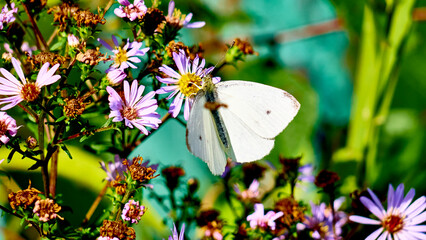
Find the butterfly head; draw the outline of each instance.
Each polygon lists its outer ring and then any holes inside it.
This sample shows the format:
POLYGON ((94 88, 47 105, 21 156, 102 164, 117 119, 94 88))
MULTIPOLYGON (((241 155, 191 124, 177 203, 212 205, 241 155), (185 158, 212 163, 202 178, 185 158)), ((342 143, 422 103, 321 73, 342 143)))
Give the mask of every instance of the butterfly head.
POLYGON ((211 75, 209 75, 203 78, 203 82, 202 89, 207 92, 210 92, 214 90, 215 86, 214 82, 213 84, 213 80, 211 76, 211 75))

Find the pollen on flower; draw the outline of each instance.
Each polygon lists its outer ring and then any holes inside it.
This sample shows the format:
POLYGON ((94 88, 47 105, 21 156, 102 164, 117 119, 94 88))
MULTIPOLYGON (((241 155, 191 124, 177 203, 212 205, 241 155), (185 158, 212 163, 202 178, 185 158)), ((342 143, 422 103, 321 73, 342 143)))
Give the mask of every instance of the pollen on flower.
POLYGON ((198 86, 201 86, 202 80, 203 79, 194 73, 187 73, 183 75, 182 75, 178 83, 181 93, 187 97, 189 97, 197 93, 199 89, 198 86))
POLYGON ((0 136, 5 135, 8 130, 8 126, 6 122, 7 121, 2 121, 4 120, 0 121, 0 136))
POLYGON ((117 47, 119 48, 116 48, 118 52, 116 55, 115 62, 116 64, 120 65, 128 60, 127 51, 121 48, 122 47, 117 47))
POLYGON ((390 233, 395 233, 399 231, 404 228, 404 222, 402 217, 395 215, 390 215, 385 218, 382 223, 383 227, 390 233))
POLYGON ((23 99, 29 102, 36 100, 40 93, 40 90, 35 83, 29 83, 29 82, 22 86, 21 95, 23 99))
POLYGON ((129 120, 133 120, 137 118, 138 117, 137 112, 133 107, 128 106, 124 106, 123 110, 121 112, 124 118, 128 119, 129 120))

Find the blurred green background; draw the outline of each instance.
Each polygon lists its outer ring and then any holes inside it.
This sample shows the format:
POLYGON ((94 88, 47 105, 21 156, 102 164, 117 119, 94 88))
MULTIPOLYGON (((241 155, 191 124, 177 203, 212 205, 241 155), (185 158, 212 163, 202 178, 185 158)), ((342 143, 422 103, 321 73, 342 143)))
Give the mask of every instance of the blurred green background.
MULTIPOLYGON (((394 0, 269 0, 265 1, 245 0, 176 0, 176 6, 184 13, 193 12, 193 21, 206 21, 206 26, 200 29, 182 29, 180 40, 189 45, 202 42, 207 62, 213 65, 225 54, 224 44, 231 44, 233 39, 237 37, 252 43, 259 56, 251 56, 235 67, 226 65, 218 74, 225 80, 242 80, 259 82, 284 89, 296 97, 301 104, 301 110, 287 129, 276 138, 274 150, 265 159, 277 166, 279 154, 288 157, 303 156, 302 163, 313 163, 317 170, 325 168, 337 171, 342 177, 341 193, 346 196, 357 188, 369 187, 377 192, 385 192, 389 183, 396 185, 403 183, 408 187, 416 188, 417 196, 426 193, 425 155, 426 91, 426 22, 412 13, 426 8, 426 1, 394 0)), ((70 159, 62 152, 60 157, 58 191, 63 194, 64 204, 72 208, 73 212, 63 213, 64 217, 76 226, 80 223, 91 204, 105 184, 102 180, 105 176, 99 165, 99 161, 108 161, 114 158, 111 154, 96 155, 86 152, 76 140, 69 147, 74 159, 70 159)), ((160 163, 160 168, 172 165, 182 166, 186 172, 185 180, 196 176, 200 181, 199 195, 204 198, 203 207, 210 207, 220 189, 217 178, 211 175, 205 163, 191 155, 185 146, 185 127, 175 120, 170 120, 138 147, 130 156, 140 155, 154 163, 160 163)), ((2 177, 0 203, 6 206, 8 192, 14 181, 22 188, 26 187, 30 178, 36 188, 42 189, 41 178, 38 173, 24 171, 31 165, 28 161, 15 157, 10 164, 3 163, 0 168, 7 171, 11 178, 2 177)), ((170 222, 164 225, 161 220, 166 216, 153 201, 149 201, 147 213, 136 227, 138 232, 143 232, 143 239, 165 239, 169 234, 170 222)), ((109 39, 111 35, 131 36, 128 25, 113 14, 115 3, 106 16, 107 23, 102 26, 101 38, 109 39)), ((8 216, 2 216, 0 225, 7 236, 12 236, 11 232, 21 228, 18 219, 8 216)), ((49 36, 53 29, 50 25, 52 15, 43 15, 39 21, 43 35, 49 36)), ((107 1, 80 1, 81 5, 94 11, 98 6, 105 6, 107 1)), ((156 192, 165 193, 164 180, 160 177, 152 180, 156 192)), ((105 198, 93 217, 100 216, 110 201, 105 198)), ((319 198, 313 189, 305 195, 297 195, 302 199, 319 198)), ((31 230, 22 231, 21 237, 31 239, 31 230)), ((0 148, 0 158, 7 156, 8 152, 5 148, 0 148)), ((161 7, 166 15, 168 1, 162 1, 161 7)), ((29 132, 23 129, 20 133, 25 138, 29 132)), ((49 1, 48 6, 56 5, 59 1, 49 1)))

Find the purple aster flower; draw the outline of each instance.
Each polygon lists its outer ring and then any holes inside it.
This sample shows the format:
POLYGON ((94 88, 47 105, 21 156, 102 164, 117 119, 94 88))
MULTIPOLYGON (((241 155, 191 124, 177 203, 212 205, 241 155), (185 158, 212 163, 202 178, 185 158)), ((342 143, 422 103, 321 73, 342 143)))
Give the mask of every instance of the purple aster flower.
POLYGON ((118 0, 118 2, 123 6, 120 6, 114 10, 114 12, 118 17, 123 18, 127 18, 131 21, 133 21, 137 18, 139 18, 143 17, 147 10, 147 8, 143 0, 135 0, 133 4, 132 4, 127 0, 118 0))
POLYGON ((9 142, 10 139, 9 139, 8 135, 13 137, 14 136, 17 134, 17 129, 18 131, 19 127, 17 127, 15 119, 14 119, 10 116, 4 112, 0 112, 0 146, 2 142, 4 144, 5 144, 9 142))
POLYGON ((251 222, 250 223, 250 227, 255 230, 257 227, 264 228, 270 227, 271 230, 275 230, 276 225, 275 220, 279 218, 284 215, 281 211, 276 213, 273 211, 269 211, 268 213, 264 214, 264 208, 263 204, 259 203, 254 205, 254 208, 255 212, 248 216, 247 217, 247 221, 251 222))
POLYGON ((137 56, 143 56, 149 51, 149 47, 140 49, 144 43, 135 41, 130 43, 129 39, 127 39, 127 43, 122 48, 120 45, 116 37, 112 34, 112 39, 114 44, 114 48, 110 46, 107 42, 99 38, 98 37, 98 41, 105 47, 114 53, 112 57, 114 64, 111 66, 114 68, 118 68, 123 70, 129 67, 134 68, 138 68, 132 63, 138 63, 142 61, 137 56))
POLYGON ((0 30, 3 30, 4 26, 14 21, 15 21, 14 13, 17 13, 18 10, 19 9, 15 7, 15 3, 11 3, 11 10, 8 10, 8 5, 5 5, 2 9, 0 13, 0 30))
POLYGON ((184 240, 184 234, 185 228, 185 224, 183 224, 181 230, 180 235, 176 228, 175 224, 173 224, 174 228, 175 229, 171 229, 172 233, 171 237, 170 235, 168 239, 169 240, 184 240))
POLYGON ((125 205, 123 209, 122 214, 121 216, 123 220, 128 221, 132 223, 138 223, 141 218, 144 214, 146 210, 145 206, 141 206, 139 203, 139 201, 129 200, 125 205))
MULTIPOLYGON (((180 111, 185 98, 184 111, 184 117, 186 121, 189 116, 190 109, 193 103, 196 94, 203 84, 203 78, 213 71, 213 66, 204 70, 205 62, 203 58, 199 64, 200 59, 197 56, 194 60, 191 66, 190 58, 186 56, 185 52, 182 50, 178 53, 173 52, 173 59, 179 71, 179 73, 166 65, 164 65, 158 69, 169 76, 166 78, 156 77, 159 81, 168 85, 157 90, 157 94, 172 93, 166 98, 168 99, 175 98, 170 106, 169 111, 173 117, 176 117, 180 111)), ((220 81, 220 78, 216 77, 212 79, 214 84, 220 81)))
POLYGON ((113 122, 120 122, 124 120, 126 126, 131 128, 135 127, 147 136, 149 133, 145 126, 157 129, 161 122, 159 114, 155 111, 158 107, 156 99, 153 99, 155 92, 151 91, 142 98, 142 94, 145 88, 144 86, 138 86, 137 80, 133 80, 131 88, 128 81, 124 81, 124 98, 122 99, 118 93, 113 88, 108 85, 106 89, 109 94, 109 105, 111 109, 110 118, 113 118, 113 122))
POLYGON ((35 46, 31 47, 30 46, 28 42, 23 42, 21 46, 22 53, 23 52, 27 52, 29 56, 32 56, 32 52, 36 50, 37 48, 35 46))
POLYGON ((104 162, 100 162, 101 166, 102 169, 107 173, 107 177, 105 178, 107 181, 111 181, 116 180, 116 179, 118 175, 124 178, 124 174, 123 174, 127 169, 128 168, 124 165, 123 164, 123 159, 122 159, 117 155, 115 155, 114 160, 114 162, 108 162, 108 167, 106 166, 104 162))
POLYGON ((190 23, 191 20, 193 15, 194 14, 190 13, 186 15, 182 15, 180 11, 179 10, 175 11, 175 4, 173 0, 169 1, 168 10, 168 14, 166 17, 166 21, 172 25, 177 27, 180 28, 200 28, 204 26, 206 22, 202 21, 190 23))
POLYGON ((45 63, 41 68, 38 74, 35 82, 27 81, 24 75, 21 67, 16 59, 12 57, 12 64, 21 81, 20 83, 10 72, 3 68, 0 68, 0 71, 5 78, 0 77, 0 95, 10 96, 5 98, 0 98, 0 104, 7 104, 0 109, 5 110, 12 108, 24 100, 30 102, 36 100, 40 93, 42 87, 54 83, 60 79, 60 75, 53 75, 59 67, 59 63, 55 65, 48 71, 49 63, 45 63))
POLYGON ((237 184, 234 185, 234 189, 238 196, 243 200, 254 200, 258 198, 259 194, 259 181, 255 179, 254 179, 252 183, 250 184, 249 188, 241 192, 239 188, 239 185, 237 184))
POLYGON ((312 164, 307 164, 302 166, 298 168, 299 175, 297 179, 300 181, 305 182, 309 182, 313 183, 315 179, 315 177, 313 174, 313 172, 314 168, 312 164))
POLYGON ((112 68, 112 67, 106 70, 107 75, 106 76, 106 77, 109 82, 110 85, 114 86, 120 84, 127 76, 127 74, 123 71, 120 69, 112 68))
POLYGON ((347 217, 345 213, 341 211, 337 211, 343 203, 345 199, 342 197, 334 200, 334 206, 335 214, 334 219, 335 223, 334 228, 335 233, 333 233, 333 219, 331 207, 327 207, 325 203, 321 203, 320 205, 316 205, 311 202, 311 208, 312 216, 305 216, 304 224, 298 224, 297 226, 298 230, 308 229, 312 231, 312 239, 330 240, 334 240, 339 239, 342 232, 342 227, 347 221, 347 217))
POLYGON ((400 184, 395 191, 392 185, 389 185, 387 200, 387 209, 385 210, 378 197, 369 189, 367 189, 372 199, 362 196, 360 199, 364 206, 380 220, 372 219, 360 216, 350 216, 349 218, 351 221, 369 225, 380 225, 379 229, 375 231, 366 238, 367 240, 380 239, 426 239, 426 225, 417 225, 426 221, 426 200, 425 196, 420 196, 416 201, 412 202, 415 194, 415 190, 411 188, 404 198, 404 185, 400 184))
POLYGON ((72 34, 68 34, 67 37, 67 41, 69 46, 73 48, 78 47, 79 45, 79 40, 76 36, 72 34))

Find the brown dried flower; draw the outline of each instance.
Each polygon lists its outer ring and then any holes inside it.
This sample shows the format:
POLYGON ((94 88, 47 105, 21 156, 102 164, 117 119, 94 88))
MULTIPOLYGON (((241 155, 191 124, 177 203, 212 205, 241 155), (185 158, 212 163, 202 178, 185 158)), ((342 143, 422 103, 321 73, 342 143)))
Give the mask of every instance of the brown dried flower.
POLYGON ((147 164, 142 164, 143 158, 141 157, 136 157, 132 159, 132 163, 129 167, 127 161, 123 162, 124 165, 127 165, 129 171, 133 180, 141 182, 145 182, 158 176, 160 175, 154 175, 156 171, 157 170, 150 168, 152 167, 143 166, 147 164))
POLYGON ((42 193, 40 191, 36 189, 31 187, 31 181, 29 181, 29 185, 27 189, 24 190, 20 190, 15 193, 13 192, 9 193, 8 198, 9 201, 12 208, 13 209, 15 209, 20 206, 24 209, 25 209, 29 206, 30 206, 36 201, 40 199, 39 195, 37 195, 42 193))
POLYGON ((326 191, 334 189, 335 185, 336 182, 340 180, 340 178, 337 173, 322 169, 318 174, 315 179, 315 182, 314 182, 316 186, 322 188, 326 191))
POLYGON ((73 15, 74 20, 76 20, 78 28, 79 27, 81 27, 83 25, 91 27, 95 27, 98 24, 105 24, 105 19, 99 15, 98 15, 86 10, 82 10, 77 12, 73 15))
POLYGON ((162 170, 162 174, 166 179, 166 185, 167 185, 169 189, 174 189, 178 186, 179 182, 179 178, 185 175, 185 172, 183 168, 175 166, 172 166, 165 168, 162 170))
POLYGON ((285 227, 289 227, 298 222, 301 222, 305 219, 304 214, 305 210, 306 212, 306 207, 299 206, 298 202, 294 199, 290 197, 282 199, 275 203, 275 211, 280 211, 284 213, 284 215, 276 221, 282 224, 278 224, 277 229, 278 230, 285 227))
POLYGON ((279 159, 280 163, 282 164, 283 168, 282 172, 279 174, 281 179, 285 180, 286 181, 295 181, 297 177, 300 164, 301 157, 293 158, 287 158, 280 156, 279 159))
POLYGON ((166 51, 169 57, 173 57, 172 52, 179 53, 181 49, 182 50, 187 54, 185 55, 189 55, 189 48, 182 42, 176 42, 173 40, 169 42, 169 43, 166 47, 166 51))
POLYGON ((84 52, 79 52, 76 57, 76 61, 77 60, 83 63, 93 66, 97 65, 100 61, 104 61, 108 59, 104 57, 104 54, 100 53, 99 48, 95 48, 97 49, 88 49, 83 53, 84 52))
POLYGON ((85 108, 89 103, 90 102, 84 102, 90 94, 91 93, 86 93, 86 94, 82 96, 76 97, 65 98, 64 101, 65 102, 64 107, 63 105, 65 115, 70 118, 75 118, 80 115, 84 112, 85 108))
POLYGON ((165 21, 165 18, 162 11, 156 8, 148 8, 146 12, 141 19, 142 24, 143 22, 142 30, 145 35, 149 36, 153 34, 160 24, 164 21, 165 21))
POLYGON ((242 40, 240 38, 236 38, 235 40, 234 38, 234 46, 235 46, 245 55, 258 55, 258 53, 254 51, 253 47, 252 46, 248 41, 242 40))
POLYGON ((113 238, 115 237, 121 240, 131 240, 136 239, 136 236, 135 231, 133 228, 129 227, 120 220, 118 221, 114 221, 104 220, 102 225, 100 229, 100 236, 105 237, 113 238))
POLYGON ((26 140, 27 147, 30 149, 33 149, 38 146, 38 142, 37 139, 33 138, 35 137, 29 136, 26 140))
POLYGON ((40 221, 46 222, 53 219, 58 218, 62 220, 63 220, 63 218, 57 214, 61 209, 61 207, 51 199, 47 198, 48 199, 39 199, 35 204, 35 208, 34 206, 33 212, 39 217, 40 221))
POLYGON ((116 193, 119 195, 124 195, 126 192, 127 187, 127 183, 123 182, 120 176, 121 175, 117 175, 115 180, 111 181, 111 186, 115 188, 116 193))
POLYGON ((39 54, 31 56, 31 57, 27 56, 27 61, 31 63, 33 69, 34 68, 37 66, 41 67, 44 63, 49 62, 51 66, 57 64, 58 62, 61 66, 62 65, 66 62, 67 59, 64 57, 60 55, 50 52, 40 52, 39 54))
POLYGON ((79 5, 64 2, 61 5, 50 8, 46 13, 51 14, 53 11, 54 17, 53 22, 58 22, 60 27, 59 29, 60 31, 64 31, 66 29, 67 23, 68 20, 72 19, 75 14, 80 10, 78 6, 79 5))

